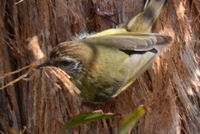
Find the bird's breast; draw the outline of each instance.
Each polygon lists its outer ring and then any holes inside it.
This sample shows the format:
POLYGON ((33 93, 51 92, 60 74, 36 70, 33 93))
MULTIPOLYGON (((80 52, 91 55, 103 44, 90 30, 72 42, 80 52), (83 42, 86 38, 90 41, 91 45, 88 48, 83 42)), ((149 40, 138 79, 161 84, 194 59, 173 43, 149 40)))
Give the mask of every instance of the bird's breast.
POLYGON ((81 96, 87 101, 101 101, 112 98, 113 93, 114 95, 123 83, 125 79, 127 72, 127 67, 125 63, 126 59, 130 57, 125 53, 121 51, 116 48, 103 46, 95 46, 92 48, 92 52, 91 57, 89 61, 87 61, 87 65, 85 65, 85 72, 81 78, 81 79, 77 85, 78 87, 81 91, 81 96))

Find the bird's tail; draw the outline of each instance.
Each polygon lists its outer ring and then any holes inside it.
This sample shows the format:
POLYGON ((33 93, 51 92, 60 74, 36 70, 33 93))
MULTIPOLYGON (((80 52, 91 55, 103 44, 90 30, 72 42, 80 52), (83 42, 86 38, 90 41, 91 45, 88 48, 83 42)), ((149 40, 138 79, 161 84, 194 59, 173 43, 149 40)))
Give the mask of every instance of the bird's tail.
POLYGON ((146 7, 143 12, 139 13, 137 16, 133 17, 127 25, 127 30, 133 32, 138 32, 147 33, 151 32, 151 29, 153 24, 160 14, 162 10, 169 0, 149 0, 151 1, 147 3, 145 7, 146 7))

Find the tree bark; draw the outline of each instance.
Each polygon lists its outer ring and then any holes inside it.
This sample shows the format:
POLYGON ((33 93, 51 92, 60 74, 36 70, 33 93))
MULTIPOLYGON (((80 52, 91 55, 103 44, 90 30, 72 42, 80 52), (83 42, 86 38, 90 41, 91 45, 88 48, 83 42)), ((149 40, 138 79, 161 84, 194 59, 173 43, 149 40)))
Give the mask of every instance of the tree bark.
MULTIPOLYGON (((137 80, 134 84, 112 101, 101 105, 87 106, 83 104, 80 97, 72 95, 66 87, 53 75, 52 71, 45 70, 36 70, 30 74, 28 78, 21 81, 0 91, 0 131, 3 133, 11 133, 11 130, 21 131, 25 125, 27 128, 27 133, 34 134, 44 134, 59 133, 64 124, 77 114, 88 112, 101 109, 105 112, 110 112, 119 113, 121 117, 97 121, 93 123, 89 123, 66 131, 66 133, 81 134, 117 134, 120 126, 120 121, 140 105, 144 105, 148 107, 146 115, 141 119, 137 125, 131 132, 133 134, 196 134, 200 132, 200 44, 200 4, 198 0, 171 0, 162 13, 154 27, 154 32, 165 34, 173 37, 173 41, 157 60, 154 63, 152 67, 137 80), (56 85, 51 80, 57 81, 56 85)), ((1 0, 0 5, 0 75, 20 68, 49 55, 50 50, 59 43, 65 41, 73 39, 72 37, 85 32, 96 32, 113 27, 117 24, 125 23, 143 9, 144 1, 136 0, 38 0, 21 0, 17 2, 13 0, 1 0)), ((1 86, 26 72, 21 73, 0 81, 1 86)))

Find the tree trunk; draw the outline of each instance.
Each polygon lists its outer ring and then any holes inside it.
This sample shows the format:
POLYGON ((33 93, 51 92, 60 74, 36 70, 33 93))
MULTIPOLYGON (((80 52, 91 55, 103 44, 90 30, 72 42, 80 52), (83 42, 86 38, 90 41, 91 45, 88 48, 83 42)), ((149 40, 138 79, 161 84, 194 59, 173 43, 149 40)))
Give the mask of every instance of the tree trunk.
MULTIPOLYGON (((198 0, 171 0, 160 16, 154 28, 154 32, 165 34, 173 37, 173 41, 157 60, 156 60, 151 68, 131 86, 114 100, 101 105, 87 106, 83 104, 80 97, 72 95, 64 85, 58 81, 51 71, 37 70, 30 74, 28 78, 8 87, 0 92, 0 131, 3 133, 11 133, 11 130, 21 131, 25 125, 27 129, 26 133, 35 134, 54 134, 59 133, 62 126, 74 116, 78 114, 101 109, 105 112, 112 112, 121 114, 120 119, 119 117, 108 119, 86 124, 66 131, 66 133, 81 134, 117 134, 120 126, 120 121, 140 105, 147 106, 148 111, 131 133, 136 134, 196 134, 200 132, 200 69, 199 71, 200 59, 200 4, 198 0), (52 80, 56 80, 58 85, 53 84, 52 80)), ((48 56, 51 49, 59 43, 67 40, 71 40, 73 36, 87 32, 96 32, 113 27, 117 24, 125 23, 143 9, 144 1, 138 0, 36 0, 20 0, 18 3, 13 0, 1 0, 0 5, 0 75, 18 69, 44 57, 44 55, 48 56)), ((2 86, 9 81, 23 74, 24 72, 0 81, 2 86)))

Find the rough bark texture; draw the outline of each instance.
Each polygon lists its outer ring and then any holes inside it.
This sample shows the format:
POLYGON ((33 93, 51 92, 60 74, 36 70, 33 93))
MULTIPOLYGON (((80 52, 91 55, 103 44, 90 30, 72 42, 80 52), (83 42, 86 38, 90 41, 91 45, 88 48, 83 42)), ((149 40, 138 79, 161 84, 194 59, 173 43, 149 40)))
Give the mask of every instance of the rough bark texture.
MULTIPOLYGON (((170 2, 159 18, 153 30, 173 37, 173 41, 160 57, 156 61, 152 67, 127 90, 120 95, 114 100, 105 104, 92 106, 88 107, 82 104, 82 100, 79 97, 71 95, 67 89, 60 83, 60 88, 52 83, 52 79, 56 79, 51 71, 41 71, 37 70, 33 73, 29 75, 29 79, 24 80, 1 91, 0 92, 0 131, 4 133, 9 133, 9 129, 21 130, 24 125, 28 128, 27 133, 34 134, 52 134, 60 133, 60 129, 69 119, 78 114, 100 109, 106 112, 111 112, 120 113, 122 118, 132 111, 141 104, 148 105, 148 111, 145 116, 132 131, 133 134, 195 134, 200 133, 200 69, 199 71, 200 59, 200 4, 198 0, 172 0, 170 2)), ((111 19, 118 24, 125 23, 133 16, 142 10, 145 1, 137 0, 24 0, 17 2, 13 0, 1 0, 0 5, 0 75, 20 68, 42 58, 45 54, 47 57, 51 49, 59 43, 67 40, 71 40, 73 36, 86 32, 95 32, 112 27, 116 27, 114 23, 100 14, 112 14, 111 19)), ((72 129, 65 133, 96 134, 117 134, 121 118, 113 118, 83 125, 72 129)), ((2 85, 22 74, 22 73, 0 81, 2 85)))

